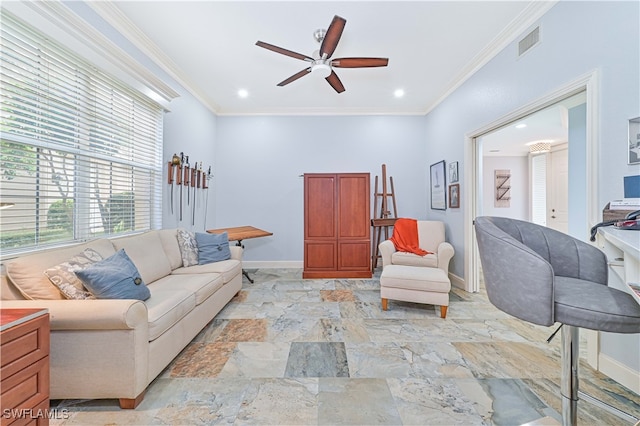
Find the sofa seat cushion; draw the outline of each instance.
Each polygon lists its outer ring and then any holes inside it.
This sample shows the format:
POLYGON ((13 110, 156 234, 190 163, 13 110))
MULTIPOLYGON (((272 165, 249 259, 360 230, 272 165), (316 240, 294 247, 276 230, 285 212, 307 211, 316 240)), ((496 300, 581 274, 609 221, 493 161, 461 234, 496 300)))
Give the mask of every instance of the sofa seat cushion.
POLYGON ((422 256, 417 255, 412 253, 402 252, 396 252, 392 254, 391 262, 394 265, 417 266, 437 268, 438 264, 437 255, 433 253, 422 256))
POLYGON ((191 290, 185 289, 161 286, 153 285, 148 287, 152 296, 144 302, 147 306, 148 312, 149 341, 153 341, 174 325, 195 308, 196 304, 196 296, 191 290))
POLYGON ((196 305, 199 305, 221 288, 224 283, 222 275, 217 273, 209 274, 194 274, 190 275, 184 274, 170 275, 159 280, 153 283, 150 287, 156 289, 162 289, 168 291, 175 289, 181 289, 189 291, 195 295, 196 305))
POLYGON ((222 274, 224 283, 231 281, 235 276, 242 273, 242 266, 240 261, 235 259, 226 260, 202 265, 178 268, 171 273, 175 275, 186 274, 200 274, 217 273, 222 274))

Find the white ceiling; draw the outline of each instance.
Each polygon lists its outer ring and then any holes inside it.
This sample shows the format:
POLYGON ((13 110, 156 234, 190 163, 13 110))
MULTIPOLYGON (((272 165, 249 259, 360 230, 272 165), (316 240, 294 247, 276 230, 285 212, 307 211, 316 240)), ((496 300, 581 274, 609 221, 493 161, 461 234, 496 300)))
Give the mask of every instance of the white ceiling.
POLYGON ((555 2, 521 1, 282 1, 134 1, 86 2, 92 7, 210 108, 218 114, 425 114, 469 75, 520 34, 555 2), (310 74, 284 87, 276 87, 277 83, 307 67, 305 62, 258 47, 254 44, 259 40, 310 56, 319 46, 313 38, 315 29, 327 28, 336 13, 346 19, 346 27, 333 57, 371 56, 389 58, 389 67, 360 69, 335 69, 347 91, 338 95, 320 75, 310 74), (249 96, 243 99, 238 96, 238 89, 247 89, 249 96), (405 91, 404 98, 394 98, 397 88, 405 91))

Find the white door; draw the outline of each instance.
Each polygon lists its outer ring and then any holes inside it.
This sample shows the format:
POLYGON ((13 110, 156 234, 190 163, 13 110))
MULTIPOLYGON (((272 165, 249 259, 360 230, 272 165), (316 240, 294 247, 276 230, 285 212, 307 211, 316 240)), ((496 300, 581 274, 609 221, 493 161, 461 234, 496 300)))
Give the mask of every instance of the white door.
POLYGON ((547 226, 564 233, 568 233, 568 150, 566 144, 565 145, 551 151, 548 155, 547 197, 547 226))

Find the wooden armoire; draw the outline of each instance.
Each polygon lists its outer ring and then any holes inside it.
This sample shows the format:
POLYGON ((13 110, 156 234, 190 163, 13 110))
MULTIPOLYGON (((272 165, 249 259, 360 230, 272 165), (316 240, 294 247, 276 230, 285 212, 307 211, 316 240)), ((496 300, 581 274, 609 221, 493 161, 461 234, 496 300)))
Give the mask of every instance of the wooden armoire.
POLYGON ((370 173, 338 173, 326 174, 304 174, 304 261, 303 278, 371 278, 370 219, 370 173))

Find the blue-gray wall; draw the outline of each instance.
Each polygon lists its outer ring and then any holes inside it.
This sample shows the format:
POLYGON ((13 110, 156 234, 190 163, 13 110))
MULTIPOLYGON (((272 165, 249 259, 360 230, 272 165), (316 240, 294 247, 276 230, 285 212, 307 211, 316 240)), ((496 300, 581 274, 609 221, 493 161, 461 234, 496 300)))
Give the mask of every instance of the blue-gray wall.
MULTIPOLYGON (((542 97, 594 70, 599 70, 599 104, 593 106, 599 110, 599 132, 597 136, 599 161, 597 198, 599 205, 604 206, 609 200, 623 197, 623 176, 639 173, 638 168, 627 165, 627 120, 640 114, 640 4, 636 2, 563 2, 558 3, 540 19, 542 43, 517 59, 517 42, 512 43, 482 68, 426 116, 427 163, 442 159, 461 160, 464 152, 464 135, 489 124, 513 111, 542 97)), ((456 251, 456 256, 452 271, 459 276, 463 276, 464 219, 462 213, 449 210, 430 215, 444 220, 456 251)), ((462 204, 462 210, 470 207, 462 204)))
POLYGON ((379 175, 379 191, 382 187, 381 166, 386 163, 387 175, 393 177, 398 214, 407 217, 425 218, 427 211, 426 183, 428 178, 427 144, 424 138, 424 116, 265 116, 235 117, 219 116, 218 121, 215 180, 216 194, 216 220, 219 227, 252 225, 275 233, 272 237, 245 241, 246 249, 244 259, 250 261, 268 261, 301 262, 303 258, 303 180, 301 175, 305 173, 344 172, 367 172, 371 174, 371 189, 374 190, 374 176, 379 175))
POLYGON ((586 140, 587 142, 586 104, 582 104, 568 110, 569 121, 568 136, 568 165, 570 172, 568 187, 568 234, 572 236, 584 240, 587 238, 586 232, 589 227, 587 216, 587 203, 586 194, 588 190, 587 185, 588 179, 586 167, 587 159, 586 140))

